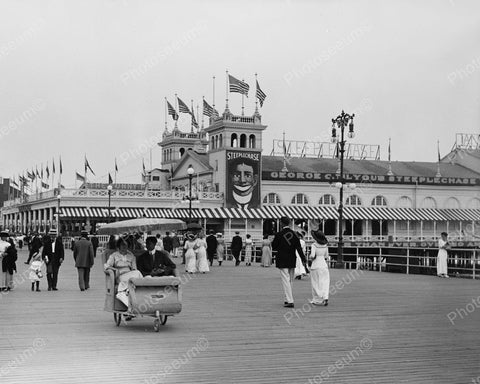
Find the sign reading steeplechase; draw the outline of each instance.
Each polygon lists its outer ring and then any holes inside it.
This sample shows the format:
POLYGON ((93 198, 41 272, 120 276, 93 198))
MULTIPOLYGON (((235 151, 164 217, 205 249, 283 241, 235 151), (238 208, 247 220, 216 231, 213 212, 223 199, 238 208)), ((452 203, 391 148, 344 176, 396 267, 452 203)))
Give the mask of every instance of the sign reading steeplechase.
POLYGON ((261 153, 250 151, 226 151, 226 207, 242 208, 242 209, 259 207, 260 201, 260 188, 261 184, 259 178, 261 167, 261 153))
MULTIPOLYGON (((343 176, 346 182, 359 183, 388 184, 407 184, 430 185, 448 185, 457 186, 466 185, 464 186, 480 185, 480 179, 473 178, 451 177, 398 176, 358 174, 347 174, 343 176)), ((335 173, 298 172, 266 171, 262 171, 262 180, 271 180, 294 181, 303 181, 326 182, 330 183, 339 181, 339 175, 335 173)))

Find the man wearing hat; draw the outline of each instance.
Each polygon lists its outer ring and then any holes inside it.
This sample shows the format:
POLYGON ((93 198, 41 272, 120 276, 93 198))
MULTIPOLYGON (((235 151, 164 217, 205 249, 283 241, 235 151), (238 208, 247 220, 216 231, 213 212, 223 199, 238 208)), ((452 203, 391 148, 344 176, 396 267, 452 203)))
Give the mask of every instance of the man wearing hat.
POLYGON ((209 231, 209 236, 206 237, 207 249, 207 257, 211 267, 213 264, 213 260, 216 253, 218 244, 217 237, 215 236, 215 232, 212 230, 209 231))
POLYGON ((75 266, 78 272, 78 277, 79 287, 81 291, 89 289, 89 284, 90 270, 94 263, 94 254, 93 247, 92 243, 88 239, 88 231, 82 231, 80 240, 76 241, 74 245, 73 254, 75 262, 75 266))
POLYGON ((47 274, 48 290, 51 291, 51 290, 56 291, 57 289, 58 275, 59 269, 63 261, 64 257, 64 249, 63 242, 61 236, 57 236, 56 230, 51 230, 45 240, 42 253, 42 256, 45 260, 47 267, 47 274))
POLYGON ((240 256, 243 245, 242 243, 242 239, 239 235, 239 231, 235 231, 235 235, 232 239, 231 248, 232 255, 233 255, 236 261, 234 266, 238 266, 240 263, 240 256))
POLYGON ((306 264, 305 256, 299 239, 293 230, 289 228, 290 220, 286 217, 282 217, 280 220, 283 227, 281 231, 276 234, 272 242, 272 249, 277 251, 276 260, 276 267, 279 269, 283 288, 285 295, 284 307, 290 308, 294 308, 294 302, 292 290, 292 285, 296 263, 296 251, 300 256, 301 260, 304 265, 306 264))
POLYGON ((1 270, 0 277, 0 290, 9 290, 13 288, 13 273, 16 269, 15 261, 17 260, 17 252, 13 243, 9 237, 9 231, 2 231, 0 234, 0 266, 1 270))

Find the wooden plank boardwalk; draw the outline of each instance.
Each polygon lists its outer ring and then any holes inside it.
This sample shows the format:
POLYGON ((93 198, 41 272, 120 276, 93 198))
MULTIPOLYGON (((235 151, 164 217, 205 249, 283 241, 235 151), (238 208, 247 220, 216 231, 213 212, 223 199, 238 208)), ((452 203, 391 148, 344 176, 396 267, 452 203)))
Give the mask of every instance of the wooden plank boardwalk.
POLYGON ((83 292, 78 291, 71 251, 61 269, 58 292, 47 292, 45 278, 41 283, 42 292, 30 292, 30 281, 22 282, 22 276, 27 276, 26 251, 21 251, 18 263, 18 286, 13 292, 1 294, 0 383, 246 383, 471 383, 480 376, 480 302, 474 306, 472 301, 480 296, 480 282, 466 279, 443 279, 427 276, 341 270, 331 270, 332 284, 335 288, 329 307, 311 307, 307 301, 310 295, 310 280, 294 281, 295 311, 284 309, 279 277, 276 269, 256 266, 234 268, 232 261, 221 267, 214 266, 209 274, 183 277, 183 313, 171 318, 158 334, 153 331, 153 318, 140 318, 115 327, 112 314, 103 311, 104 289, 103 271, 98 256, 92 274, 91 290, 83 292))

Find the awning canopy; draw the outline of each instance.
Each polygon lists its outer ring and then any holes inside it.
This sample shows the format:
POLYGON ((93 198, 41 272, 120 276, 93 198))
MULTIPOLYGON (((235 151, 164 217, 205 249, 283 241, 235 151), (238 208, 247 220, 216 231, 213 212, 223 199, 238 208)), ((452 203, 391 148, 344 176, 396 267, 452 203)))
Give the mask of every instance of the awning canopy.
MULTIPOLYGON (((285 206, 277 205, 265 205, 260 208, 243 209, 235 208, 192 208, 192 219, 199 219, 278 219, 283 216, 295 219, 338 219, 337 207, 331 206, 318 206, 296 205, 285 206)), ((378 207, 344 206, 344 219, 351 220, 399 220, 422 221, 480 221, 480 210, 476 209, 423 209, 378 207)), ((189 209, 185 208, 123 208, 112 208, 110 212, 111 217, 127 219, 146 217, 153 218, 189 219, 189 209)), ((109 218, 108 208, 90 207, 61 207, 61 217, 81 218, 85 217, 98 218, 109 218)))

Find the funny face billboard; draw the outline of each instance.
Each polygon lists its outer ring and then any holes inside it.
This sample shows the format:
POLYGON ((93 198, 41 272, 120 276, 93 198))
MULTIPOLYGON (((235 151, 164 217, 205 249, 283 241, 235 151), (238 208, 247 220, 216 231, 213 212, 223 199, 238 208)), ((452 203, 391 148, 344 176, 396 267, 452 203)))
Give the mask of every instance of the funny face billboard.
POLYGON ((227 151, 226 154, 226 207, 231 208, 242 208, 242 209, 259 207, 260 203, 260 178, 261 156, 260 152, 232 151, 227 151))

